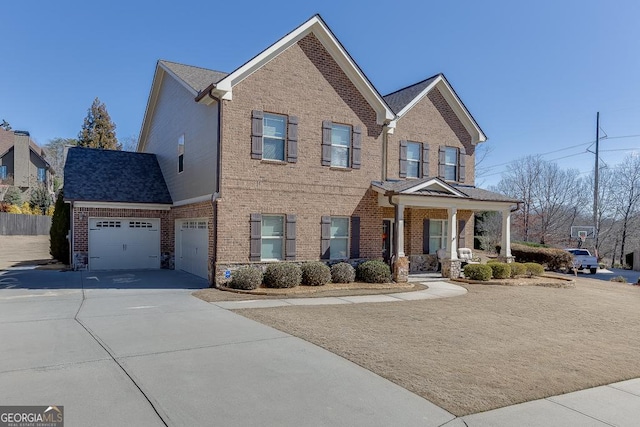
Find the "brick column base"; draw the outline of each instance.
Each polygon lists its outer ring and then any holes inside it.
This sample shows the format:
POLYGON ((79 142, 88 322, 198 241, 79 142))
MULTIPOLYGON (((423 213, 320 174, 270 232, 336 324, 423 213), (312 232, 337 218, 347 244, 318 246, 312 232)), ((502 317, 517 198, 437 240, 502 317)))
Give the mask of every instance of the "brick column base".
POLYGON ((461 276, 462 268, 462 262, 459 260, 444 259, 442 262, 442 277, 451 278, 451 279, 455 278, 459 278, 461 276))
POLYGON ((404 283, 408 282, 409 268, 409 261, 407 257, 400 257, 393 265, 393 278, 395 282, 400 283, 404 283))

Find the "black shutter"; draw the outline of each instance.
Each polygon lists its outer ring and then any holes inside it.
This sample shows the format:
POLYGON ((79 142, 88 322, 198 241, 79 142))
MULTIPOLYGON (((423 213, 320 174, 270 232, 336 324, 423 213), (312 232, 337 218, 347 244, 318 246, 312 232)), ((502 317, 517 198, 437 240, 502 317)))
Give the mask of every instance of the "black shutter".
POLYGON ((428 254, 430 249, 429 244, 430 237, 429 233, 430 221, 429 219, 424 219, 423 222, 423 254, 428 254))
POLYGON ((350 258, 354 259, 356 258, 360 258, 360 217, 356 216, 351 216, 351 225, 350 229, 351 235, 351 241, 350 258))
POLYGON ((322 166, 331 166, 331 135, 332 121, 323 121, 322 126, 322 166))
POLYGON ((286 215, 286 228, 285 237, 286 241, 285 245, 285 260, 295 260, 296 256, 296 215, 286 215))
POLYGON ((429 171, 429 146, 427 143, 423 143, 422 146, 422 164, 421 162, 422 168, 422 178, 425 178, 430 176, 429 171))
POLYGON ((262 151, 263 123, 263 111, 257 110, 252 110, 252 128, 251 151, 251 159, 262 159, 262 151))
POLYGON ((458 181, 462 183, 465 182, 466 168, 465 169, 466 159, 466 151, 464 147, 459 148, 458 159, 458 181))
POLYGON ((296 163, 298 158, 298 118, 295 116, 288 116, 287 135, 287 162, 292 163, 296 163))
POLYGON ((399 177, 402 178, 406 178, 407 174, 407 141, 405 140, 401 140, 400 142, 399 161, 399 177))
POLYGON ((260 261, 261 257, 261 227, 262 215, 258 213, 252 213, 250 216, 250 261, 260 261))
POLYGON ((466 221, 464 220, 459 220, 458 223, 458 248, 464 248, 466 247, 465 236, 465 231, 466 221))
POLYGON ((331 216, 321 216, 321 259, 330 259, 330 245, 331 223, 331 216))
POLYGON ((362 130, 360 125, 353 126, 352 139, 352 162, 351 167, 354 169, 360 169, 361 165, 361 136, 362 130))
POLYGON ((438 176, 441 180, 445 178, 445 171, 446 151, 446 147, 440 145, 439 150, 439 157, 438 172, 438 176))

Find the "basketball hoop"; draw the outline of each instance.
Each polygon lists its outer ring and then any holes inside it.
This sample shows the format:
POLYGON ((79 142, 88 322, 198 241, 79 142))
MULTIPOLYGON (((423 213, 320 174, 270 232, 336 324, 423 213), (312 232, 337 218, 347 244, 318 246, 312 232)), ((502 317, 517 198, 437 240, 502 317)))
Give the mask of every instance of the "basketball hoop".
POLYGON ((579 247, 581 248, 585 241, 589 232, 581 230, 577 232, 579 240, 579 247))

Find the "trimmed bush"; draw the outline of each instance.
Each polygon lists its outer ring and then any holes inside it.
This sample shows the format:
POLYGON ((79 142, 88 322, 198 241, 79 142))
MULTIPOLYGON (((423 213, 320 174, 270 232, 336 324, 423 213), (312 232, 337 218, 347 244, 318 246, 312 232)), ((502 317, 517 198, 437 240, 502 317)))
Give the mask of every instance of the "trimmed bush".
POLYGON ((492 277, 492 269, 490 265, 484 264, 469 264, 464 267, 464 272, 465 278, 472 280, 485 281, 489 281, 492 277))
POLYGON ((350 283, 355 281, 356 273, 355 269, 349 264, 345 262, 341 262, 333 265, 330 270, 331 274, 331 281, 334 283, 350 283))
POLYGON ((522 263, 515 262, 510 264, 511 272, 511 277, 515 277, 525 275, 526 273, 526 266, 522 263))
POLYGON ((610 279, 611 282, 627 283, 627 281, 625 277, 621 276, 617 276, 610 279))
POLYGON ((382 261, 376 260, 362 262, 356 269, 356 274, 359 280, 369 283, 387 283, 391 281, 391 272, 389 266, 382 261))
POLYGON ((501 262, 495 262, 488 264, 492 271, 492 277, 496 279, 505 279, 511 277, 511 268, 509 264, 501 262))
POLYGON ((322 262, 316 261, 311 262, 307 262, 303 263, 301 267, 302 277, 302 284, 310 286, 321 286, 326 284, 331 281, 331 269, 326 265, 322 262))
POLYGON ((485 263, 488 264, 497 263, 502 262, 497 259, 490 259, 485 263))
POLYGON ((258 268, 252 267, 242 267, 232 273, 231 281, 227 284, 230 288, 237 289, 252 290, 258 288, 262 282, 263 278, 263 274, 258 268))
POLYGON ((568 252, 561 249, 553 248, 535 247, 519 244, 513 244, 511 250, 512 254, 520 262, 528 263, 531 262, 546 265, 549 270, 558 270, 562 268, 567 268, 572 266, 573 260, 573 256, 568 252))
POLYGON ((542 276, 544 273, 544 267, 537 263, 529 262, 524 264, 526 270, 526 274, 530 276, 542 276))
POLYGON ((279 263, 270 264, 267 268, 263 276, 264 286, 272 288, 291 288, 300 285, 302 278, 302 272, 299 266, 295 264, 287 262, 277 262, 279 263))

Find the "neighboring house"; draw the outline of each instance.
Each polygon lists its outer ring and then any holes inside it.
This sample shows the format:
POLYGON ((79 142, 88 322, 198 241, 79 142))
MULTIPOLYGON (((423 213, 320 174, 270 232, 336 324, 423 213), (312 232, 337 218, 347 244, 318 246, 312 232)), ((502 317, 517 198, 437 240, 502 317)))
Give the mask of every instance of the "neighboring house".
POLYGON ((45 159, 43 150, 31 140, 29 133, 25 131, 7 131, 0 128, 0 185, 4 187, 13 185, 21 189, 26 196, 31 188, 41 183, 48 189, 50 193, 53 193, 53 182, 52 178, 53 170, 45 159))
MULTIPOLYGON (((128 244, 96 229, 134 223, 142 218, 160 226, 154 249, 165 254, 165 265, 188 271, 220 284, 228 278, 229 272, 243 265, 262 265, 281 260, 301 261, 324 259, 328 262, 386 259, 396 267, 396 277, 403 281, 408 261, 414 271, 433 267, 437 249, 447 249, 443 264, 446 275, 456 275, 460 264, 455 249, 473 244, 473 211, 499 211, 504 214, 503 253, 510 259, 509 232, 510 210, 518 201, 474 187, 475 146, 487 138, 442 74, 382 97, 322 20, 316 15, 230 74, 164 61, 158 61, 136 152, 130 158, 156 159, 171 197, 159 209, 158 200, 137 198, 134 186, 157 185, 163 178, 131 170, 118 186, 130 196, 126 200, 108 193, 97 199, 78 190, 78 196, 69 196, 68 186, 94 185, 88 181, 110 182, 118 172, 107 167, 92 172, 91 179, 72 173, 83 149, 70 149, 65 170, 65 199, 72 204, 74 266, 78 268, 135 268, 131 263, 105 262, 94 252, 108 243, 117 253, 128 244)), ((110 152, 93 150, 95 164, 111 165, 110 152)))

